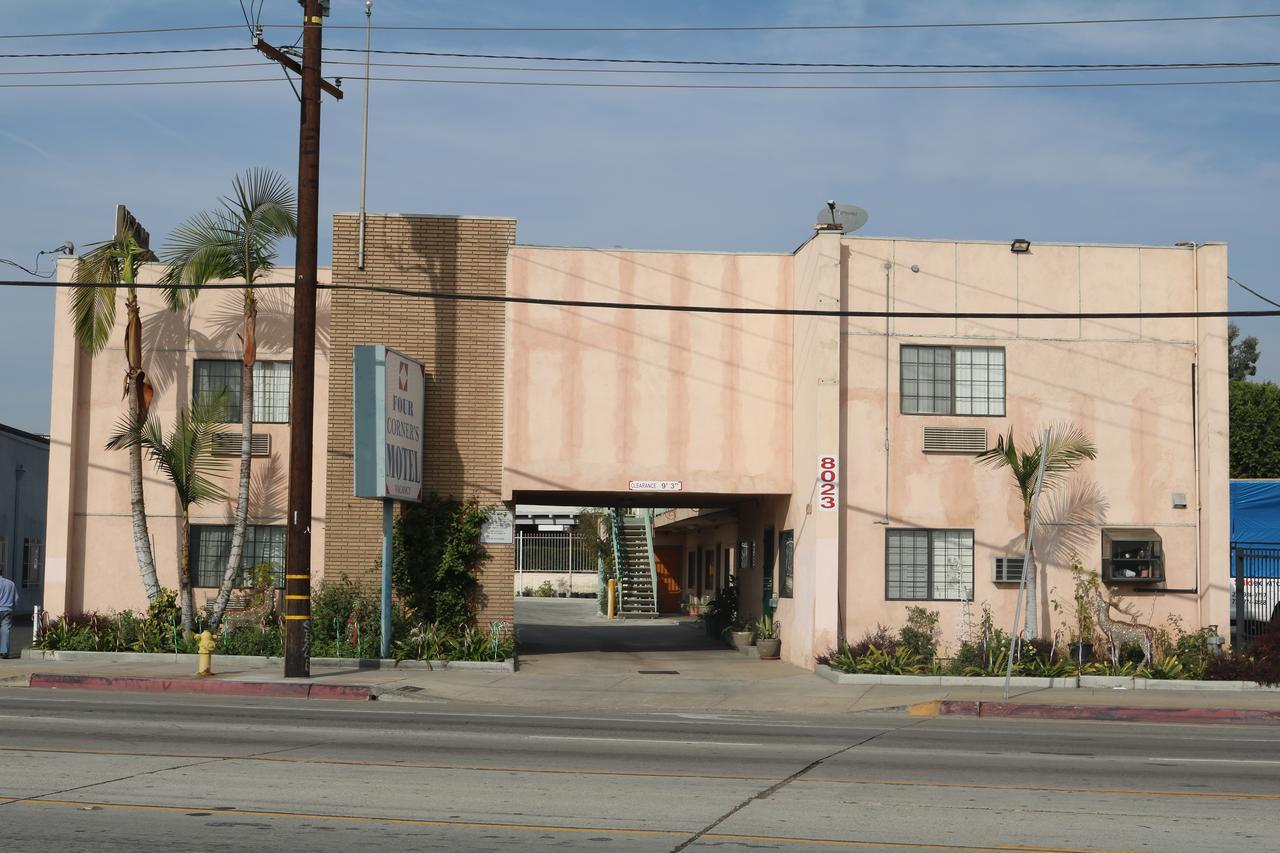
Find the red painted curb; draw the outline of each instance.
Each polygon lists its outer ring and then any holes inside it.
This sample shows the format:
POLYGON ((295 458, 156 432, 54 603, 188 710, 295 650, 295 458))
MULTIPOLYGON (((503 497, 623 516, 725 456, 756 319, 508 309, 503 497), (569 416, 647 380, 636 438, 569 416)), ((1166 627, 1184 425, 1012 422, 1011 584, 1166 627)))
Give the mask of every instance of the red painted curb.
POLYGON ((1008 702, 943 700, 938 703, 938 714, 945 715, 1037 719, 1096 720, 1111 721, 1178 723, 1226 723, 1264 725, 1280 725, 1280 711, 1252 709, 1196 708, 1159 708, 1124 706, 1050 704, 1008 702))
POLYGON ((59 688, 87 690, 247 696, 307 699, 352 700, 369 701, 373 696, 371 688, 366 686, 303 683, 235 681, 231 680, 94 676, 65 674, 33 673, 30 677, 29 686, 33 688, 59 688))

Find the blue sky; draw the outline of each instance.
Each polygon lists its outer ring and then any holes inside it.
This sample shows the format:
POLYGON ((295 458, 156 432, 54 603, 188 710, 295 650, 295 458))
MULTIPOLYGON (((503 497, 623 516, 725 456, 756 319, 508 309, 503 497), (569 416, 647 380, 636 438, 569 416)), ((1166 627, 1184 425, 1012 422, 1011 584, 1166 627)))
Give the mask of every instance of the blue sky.
MULTIPOLYGON (((373 211, 514 215, 520 242, 650 248, 787 251, 805 239, 817 208, 830 197, 869 209, 871 235, 1169 244, 1182 240, 1227 241, 1232 275, 1280 301, 1280 250, 1274 208, 1280 193, 1280 85, 1024 91, 739 91, 599 90, 374 82, 371 106, 368 204, 373 211)), ((212 205, 238 171, 264 165, 296 176, 297 102, 284 79, 255 84, 67 89, 0 89, 0 256, 31 266, 35 252, 69 240, 80 245, 109 236, 116 202, 137 212, 158 244, 185 216, 212 205)), ((1280 60, 1280 19, 1266 21, 991 29, 737 33, 471 33, 375 32, 375 48, 513 54, 843 62, 1030 63, 1280 60)), ((1280 3, 1111 2, 923 3, 650 0, 645 3, 375 0, 374 23, 412 25, 739 25, 922 22, 1280 12, 1280 3)), ((48 429, 52 293, 8 288, 0 291, 0 421, 38 432, 48 429)), ((237 0, 170 2, 44 0, 37 4, 5 3, 4 34, 242 23, 237 0)), ((321 264, 329 263, 329 214, 357 208, 361 102, 358 82, 348 80, 344 102, 326 101, 323 115, 321 264)), ((244 29, 115 37, 0 40, 3 53, 247 45, 244 29)), ((255 53, 0 61, 0 71, 255 62, 255 53)), ((1260 378, 1280 379, 1280 342, 1275 320, 1241 321, 1242 329, 1261 338, 1260 378)), ((527 74, 384 67, 373 75, 530 80, 527 74)), ((278 75, 264 60, 262 67, 157 73, 155 80, 278 75)), ((330 25, 363 25, 362 0, 334 0, 330 25)), ((263 22, 292 23, 300 17, 295 0, 266 0, 263 22)), ((362 47, 362 31, 329 29, 326 47, 362 47)), ((957 82, 918 76, 848 78, 860 83, 957 82)), ((1233 308, 1265 307, 1243 292, 1232 291, 1233 308)), ((1278 77, 1267 70, 1215 72, 1222 77, 1278 77)), ((270 29, 268 40, 293 41, 296 30, 270 29)), ((734 78, 730 82, 795 82, 794 78, 734 78)), ((602 79, 588 75, 545 74, 536 79, 602 79)), ((382 57, 387 61, 451 63, 420 57, 382 57)), ((68 78, 3 77, 0 83, 68 78)))

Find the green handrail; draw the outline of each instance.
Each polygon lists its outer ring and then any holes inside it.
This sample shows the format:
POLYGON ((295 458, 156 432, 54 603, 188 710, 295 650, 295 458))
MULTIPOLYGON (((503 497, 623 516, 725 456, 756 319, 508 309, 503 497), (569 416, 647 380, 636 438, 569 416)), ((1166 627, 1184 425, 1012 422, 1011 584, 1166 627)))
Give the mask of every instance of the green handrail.
POLYGON ((652 594, 655 615, 659 613, 658 598, 658 588, 654 542, 654 510, 646 509, 643 514, 652 594))
POLYGON ((614 576, 617 581, 615 591, 617 597, 616 612, 621 614, 623 607, 622 581, 624 574, 622 560, 621 540, 622 536, 620 511, 616 508, 609 509, 610 517, 610 529, 614 559, 614 576))

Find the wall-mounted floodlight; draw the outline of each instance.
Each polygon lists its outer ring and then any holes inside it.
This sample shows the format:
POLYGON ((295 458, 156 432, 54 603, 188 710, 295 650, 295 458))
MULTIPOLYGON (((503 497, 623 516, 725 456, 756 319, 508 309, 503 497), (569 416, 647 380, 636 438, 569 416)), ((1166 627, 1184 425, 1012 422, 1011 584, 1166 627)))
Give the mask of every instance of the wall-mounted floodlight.
POLYGON ((1031 245, 1030 241, 1024 238, 1016 238, 1011 243, 1010 248, 1011 252, 1018 254, 1029 253, 1031 245))

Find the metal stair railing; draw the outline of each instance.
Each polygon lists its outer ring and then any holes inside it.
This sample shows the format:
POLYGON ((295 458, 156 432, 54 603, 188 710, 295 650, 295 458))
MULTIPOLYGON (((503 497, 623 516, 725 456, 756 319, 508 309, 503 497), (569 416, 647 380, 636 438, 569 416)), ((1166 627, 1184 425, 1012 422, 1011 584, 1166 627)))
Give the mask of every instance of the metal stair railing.
POLYGON ((645 509, 643 514, 647 553, 653 603, 653 611, 655 615, 659 613, 658 598, 658 587, 656 567, 656 558, 654 544, 654 509, 645 509))
POLYGON ((617 582, 615 592, 617 599, 615 604, 616 612, 620 614, 623 612, 623 585, 624 569, 622 545, 622 525, 619 510, 612 507, 609 511, 610 521, 610 528, 614 561, 614 575, 617 582))

